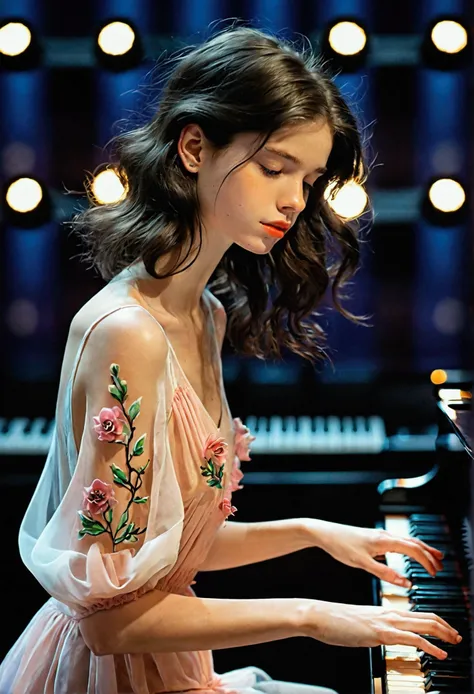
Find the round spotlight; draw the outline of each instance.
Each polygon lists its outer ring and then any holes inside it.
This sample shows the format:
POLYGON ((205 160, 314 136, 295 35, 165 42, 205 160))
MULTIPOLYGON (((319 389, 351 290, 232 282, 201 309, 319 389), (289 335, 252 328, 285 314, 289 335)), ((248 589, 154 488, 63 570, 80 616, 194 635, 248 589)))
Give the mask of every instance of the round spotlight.
POLYGON ((451 177, 447 178, 433 178, 426 187, 424 196, 422 202, 422 214, 429 222, 437 226, 447 227, 456 225, 466 221, 468 202, 465 188, 461 182, 451 177))
POLYGON ((468 42, 468 34, 465 28, 458 22, 450 20, 445 20, 436 23, 431 32, 431 38, 435 47, 440 51, 450 54, 458 53, 466 47, 468 42))
POLYGON ((368 31, 359 18, 346 16, 340 17, 326 26, 321 37, 321 54, 330 62, 333 72, 354 72, 364 67, 370 46, 368 31))
POLYGON ((119 21, 114 21, 103 27, 98 36, 98 42, 99 46, 103 52, 109 55, 116 56, 123 55, 130 51, 135 41, 135 32, 129 24, 119 21))
POLYGON ((30 29, 24 24, 19 22, 9 22, 0 28, 0 51, 3 55, 12 57, 17 56, 26 51, 29 45, 31 44, 32 36, 30 29))
POLYGON ((25 70, 37 67, 39 63, 41 52, 34 29, 27 21, 17 18, 10 18, 0 23, 0 66, 9 70, 25 70))
POLYGON ((40 203, 43 197, 43 193, 41 185, 34 179, 26 177, 21 177, 8 186, 6 194, 6 202, 14 212, 24 213, 33 211, 40 203))
POLYGON ((424 64, 428 67, 445 71, 463 68, 470 64, 472 49, 470 37, 467 29, 461 18, 453 16, 436 17, 426 28, 421 48, 421 54, 424 64))
POLYGON ((366 33, 363 28, 354 22, 345 21, 339 22, 330 29, 328 40, 333 51, 341 55, 350 56, 358 54, 365 48, 367 41, 366 33))
POLYGON ((449 213, 458 211, 464 204, 466 199, 466 195, 463 187, 457 181, 447 178, 436 180, 430 187, 428 194, 433 207, 438 210, 449 213))
POLYGON ((354 181, 350 181, 343 186, 337 193, 334 193, 335 184, 329 184, 324 193, 324 197, 330 206, 338 216, 348 220, 354 219, 360 216, 366 208, 368 200, 367 194, 364 187, 354 181))
POLYGON ((436 369, 431 372, 430 377, 431 382, 435 385, 441 385, 446 382, 448 377, 446 372, 442 369, 436 369))
POLYGON ((5 184, 2 199, 2 204, 6 221, 15 226, 26 228, 31 228, 42 224, 51 219, 51 214, 52 208, 51 199, 47 187, 37 179, 28 175, 23 176, 18 176, 12 179, 5 184))
POLYGON ((95 201, 99 204, 111 204, 119 202, 127 195, 127 188, 122 184, 116 171, 112 167, 104 170, 95 176, 91 185, 92 191, 95 201))
POLYGON ((104 67, 112 71, 123 71, 138 66, 142 60, 144 56, 143 48, 138 31, 128 19, 118 18, 114 18, 109 20, 101 25, 97 32, 95 47, 95 52, 98 63, 104 67))

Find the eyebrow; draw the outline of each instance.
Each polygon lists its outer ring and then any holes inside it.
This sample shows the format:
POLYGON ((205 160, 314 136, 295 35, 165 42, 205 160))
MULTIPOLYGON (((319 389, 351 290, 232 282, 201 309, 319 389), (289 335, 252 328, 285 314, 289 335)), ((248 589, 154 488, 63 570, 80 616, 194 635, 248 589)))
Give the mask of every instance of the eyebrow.
MULTIPOLYGON (((296 165, 302 167, 303 163, 299 159, 293 155, 283 150, 267 146, 263 149, 267 151, 290 161, 296 165)), ((316 169, 315 168, 315 172, 323 174, 328 170, 324 167, 320 167, 316 169)))

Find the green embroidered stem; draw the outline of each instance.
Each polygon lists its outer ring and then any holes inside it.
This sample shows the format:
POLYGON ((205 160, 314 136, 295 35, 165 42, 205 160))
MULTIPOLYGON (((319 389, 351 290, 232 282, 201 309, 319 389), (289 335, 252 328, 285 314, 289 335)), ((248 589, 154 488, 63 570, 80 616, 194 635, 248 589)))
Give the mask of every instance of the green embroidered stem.
POLYGON ((222 484, 224 469, 224 464, 220 465, 220 466, 215 463, 212 458, 208 458, 210 459, 205 459, 206 465, 204 466, 200 466, 202 476, 208 477, 207 484, 212 487, 223 489, 222 484))
POLYGON ((131 497, 117 525, 115 532, 112 531, 113 509, 108 503, 106 510, 102 513, 105 523, 105 527, 98 521, 79 512, 83 527, 79 532, 79 539, 87 535, 99 535, 105 533, 110 534, 114 553, 117 545, 125 541, 135 543, 138 539, 138 535, 143 534, 147 528, 136 527, 133 521, 129 522, 129 507, 134 503, 140 504, 147 503, 148 497, 140 497, 136 495, 143 483, 142 477, 151 460, 137 469, 131 465, 132 458, 143 454, 146 434, 142 435, 135 443, 131 452, 130 447, 136 428, 133 424, 134 420, 140 413, 140 398, 132 403, 127 413, 124 403, 127 398, 127 383, 119 378, 119 364, 111 364, 110 371, 112 382, 109 391, 113 398, 119 401, 126 422, 124 426, 126 441, 115 440, 109 442, 124 446, 128 474, 126 475, 121 468, 113 464, 110 467, 112 471, 114 483, 129 490, 131 497), (136 474, 135 484, 132 483, 132 472, 136 474))

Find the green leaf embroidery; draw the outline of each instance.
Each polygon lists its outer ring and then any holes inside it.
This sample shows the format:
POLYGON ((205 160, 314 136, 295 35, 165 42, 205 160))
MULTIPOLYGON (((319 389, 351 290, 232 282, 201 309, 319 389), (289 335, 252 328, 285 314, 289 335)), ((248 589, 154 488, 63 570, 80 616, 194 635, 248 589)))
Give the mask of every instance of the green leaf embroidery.
POLYGON ((124 472, 117 466, 113 464, 109 467, 111 467, 114 477, 114 482, 120 485, 124 486, 128 483, 128 479, 124 472))
POLYGON ((121 403, 122 403, 123 399, 123 395, 122 394, 117 388, 115 385, 110 385, 108 388, 109 392, 112 396, 113 397, 121 403))
POLYGON ((129 517, 128 509, 126 509, 124 513, 122 515, 120 519, 119 523, 117 527, 117 532, 123 528, 128 523, 129 517))
POLYGON ((222 482, 224 470, 224 464, 218 466, 211 458, 207 460, 205 458, 206 466, 200 466, 202 476, 211 478, 207 480, 207 484, 211 487, 216 487, 222 489, 222 482))
POLYGON ((80 530, 78 534, 79 538, 80 539, 86 535, 98 536, 106 532, 107 532, 104 528, 100 527, 102 528, 85 528, 80 530))
POLYGON ((145 465, 137 469, 139 474, 143 474, 147 468, 150 462, 150 458, 145 465))
POLYGON ((119 378, 120 366, 115 363, 110 365, 110 373, 112 384, 107 387, 111 396, 121 404, 124 417, 123 433, 125 440, 116 440, 109 443, 121 444, 125 448, 126 472, 114 464, 110 465, 113 475, 113 483, 128 490, 131 496, 114 532, 111 527, 113 519, 113 509, 109 505, 103 514, 108 527, 104 527, 100 522, 78 511, 82 526, 77 536, 81 539, 86 535, 98 535, 106 533, 112 537, 113 553, 118 544, 127 541, 134 543, 138 541, 138 535, 145 533, 146 527, 142 529, 136 527, 133 521, 129 522, 129 508, 133 503, 140 504, 147 503, 149 496, 142 497, 135 495, 142 484, 141 477, 150 463, 150 458, 146 464, 136 469, 130 465, 134 456, 139 456, 143 454, 146 437, 146 432, 134 443, 132 452, 130 452, 130 445, 134 435, 135 429, 133 422, 140 413, 142 396, 134 401, 126 412, 123 404, 127 397, 128 390, 127 381, 119 378), (136 476, 132 483, 132 472, 136 476))
POLYGON ((139 456, 143 454, 144 450, 144 444, 146 437, 146 433, 145 433, 137 440, 134 446, 132 454, 134 456, 139 456))
POLYGON ((136 417, 140 414, 140 403, 142 398, 140 396, 140 398, 134 401, 130 406, 129 410, 128 415, 131 421, 133 422, 136 417))

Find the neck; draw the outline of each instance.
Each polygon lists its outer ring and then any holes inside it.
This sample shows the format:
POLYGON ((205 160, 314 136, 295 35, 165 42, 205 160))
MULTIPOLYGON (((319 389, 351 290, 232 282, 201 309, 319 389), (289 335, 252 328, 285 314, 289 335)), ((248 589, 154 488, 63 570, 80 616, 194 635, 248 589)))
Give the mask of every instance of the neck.
MULTIPOLYGON (((138 290, 153 307, 163 310, 177 318, 185 319, 199 315, 201 298, 210 278, 230 244, 226 241, 224 250, 222 242, 212 244, 206 243, 203 233, 203 242, 201 250, 195 259, 195 251, 192 251, 183 265, 187 266, 191 260, 192 264, 183 271, 163 279, 156 279, 149 275, 141 260, 133 264, 122 273, 123 277, 135 280, 138 290)), ((155 265, 155 270, 157 274, 165 273, 174 266, 174 258, 160 258, 155 265)))

